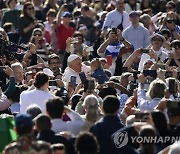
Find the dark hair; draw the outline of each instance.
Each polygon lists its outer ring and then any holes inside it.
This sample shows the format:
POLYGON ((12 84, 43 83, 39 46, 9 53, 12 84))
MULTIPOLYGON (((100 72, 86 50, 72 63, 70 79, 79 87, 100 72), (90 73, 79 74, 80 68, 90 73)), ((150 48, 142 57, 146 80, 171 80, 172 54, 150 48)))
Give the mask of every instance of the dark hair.
POLYGON ((32 131, 33 126, 25 126, 27 127, 23 127, 23 129, 20 127, 16 127, 16 130, 19 136, 23 136, 22 135, 31 133, 32 131))
POLYGON ((29 106, 28 106, 26 110, 26 114, 27 113, 31 115, 33 119, 38 115, 43 112, 41 110, 38 106, 34 104, 29 106))
MULTIPOLYGON (((13 0, 8 0, 7 3, 8 7, 9 5, 13 0)), ((16 2, 17 4, 17 0, 15 0, 16 2)))
POLYGON ((173 40, 170 45, 170 47, 175 47, 176 46, 180 47, 180 41, 178 40, 173 40))
POLYGON ((65 150, 65 148, 64 144, 60 143, 55 143, 57 144, 52 144, 51 147, 53 151, 60 150, 65 150))
POLYGON ((64 111, 64 100, 62 98, 58 97, 55 97, 57 98, 49 99, 46 103, 46 108, 47 112, 52 119, 58 118, 62 118, 62 115, 64 111))
POLYGON ((64 105, 68 105, 69 99, 69 95, 67 91, 66 92, 65 94, 65 89, 57 89, 56 91, 55 89, 55 93, 54 91, 55 96, 61 97, 64 101, 64 105))
POLYGON ((172 1, 171 1, 167 2, 166 6, 167 4, 173 6, 171 7, 176 8, 176 4, 172 1))
POLYGON ((120 102, 118 98, 116 96, 112 95, 110 95, 106 96, 103 100, 103 108, 105 113, 108 114, 112 114, 116 113, 119 108, 120 104, 120 102))
POLYGON ((26 2, 24 5, 22 12, 22 13, 24 16, 28 16, 27 11, 26 11, 28 6, 30 6, 34 7, 32 3, 30 2, 26 2))
POLYGON ((48 82, 48 78, 49 78, 47 74, 46 76, 46 74, 42 72, 38 72, 35 76, 35 79, 34 86, 39 89, 40 88, 46 83, 48 82))
POLYGON ((86 5, 82 7, 81 10, 85 11, 85 12, 89 11, 89 7, 90 6, 86 5))
POLYGON ((34 120, 37 127, 39 129, 42 131, 43 130, 50 130, 51 128, 51 121, 49 117, 46 115, 40 114, 34 119, 36 120, 34 120))
POLYGON ((20 100, 21 89, 17 86, 15 86, 15 91, 9 96, 9 100, 10 99, 14 102, 19 102, 20 100))
POLYGON ((78 136, 75 142, 75 148, 77 153, 82 154, 96 154, 99 150, 99 146, 97 140, 93 134, 89 132, 81 132, 78 136))
POLYGON ((84 36, 79 32, 77 30, 73 35, 73 37, 78 37, 79 35, 82 39, 82 43, 81 41, 82 44, 84 40, 84 36))
POLYGON ((99 93, 99 96, 103 99, 108 95, 112 95, 116 96, 116 92, 117 93, 115 88, 111 87, 105 87, 101 89, 99 93))
POLYGON ((167 34, 169 38, 170 36, 171 38, 171 31, 170 33, 169 29, 162 29, 160 32, 161 35, 163 35, 167 34))

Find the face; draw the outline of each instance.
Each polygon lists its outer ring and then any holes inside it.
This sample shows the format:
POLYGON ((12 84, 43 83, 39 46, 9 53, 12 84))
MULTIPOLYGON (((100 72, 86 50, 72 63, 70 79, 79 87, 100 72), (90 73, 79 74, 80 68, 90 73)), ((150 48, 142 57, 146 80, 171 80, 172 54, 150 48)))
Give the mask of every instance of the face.
POLYGON ((57 150, 52 153, 54 154, 65 154, 65 151, 63 150, 57 150))
POLYGON ((16 66, 13 71, 14 71, 15 78, 16 82, 22 82, 22 81, 24 77, 24 75, 23 68, 19 66, 16 66))
POLYGON ((132 24, 138 24, 140 19, 141 18, 137 15, 133 15, 129 18, 132 24))
POLYGON ((42 32, 38 31, 35 31, 33 35, 34 35, 35 39, 40 39, 38 38, 42 37, 42 32))
POLYGON ((180 47, 179 46, 175 46, 172 48, 174 48, 176 53, 179 55, 180 55, 180 47))
POLYGON ((56 15, 54 14, 50 14, 48 17, 48 21, 52 23, 56 17, 56 15))
POLYGON ((163 42, 162 38, 161 38, 157 36, 156 35, 153 39, 152 37, 152 45, 160 48, 163 44, 163 42))
POLYGON ((9 7, 13 9, 15 8, 17 4, 16 0, 12 0, 9 4, 9 7))
POLYGON ((32 16, 33 13, 34 15, 34 7, 32 5, 28 5, 26 9, 26 13, 30 16, 32 16))
POLYGON ((50 69, 55 73, 55 72, 59 72, 60 64, 60 62, 58 58, 53 58, 55 59, 51 59, 49 65, 50 69))
POLYGON ((82 63, 81 65, 82 62, 80 58, 75 59, 73 62, 70 63, 72 63, 71 68, 72 69, 76 72, 79 73, 81 72, 82 63))
POLYGON ((124 0, 117 0, 116 2, 116 6, 117 10, 121 12, 122 11, 124 10, 124 0))
POLYGON ((175 11, 175 7, 174 9, 173 6, 169 4, 167 4, 166 7, 166 12, 175 11))
POLYGON ((149 69, 153 64, 153 62, 149 60, 148 61, 144 63, 144 69, 149 69))
POLYGON ((67 16, 62 18, 63 22, 64 23, 68 23, 66 24, 70 23, 70 18, 71 17, 67 16))

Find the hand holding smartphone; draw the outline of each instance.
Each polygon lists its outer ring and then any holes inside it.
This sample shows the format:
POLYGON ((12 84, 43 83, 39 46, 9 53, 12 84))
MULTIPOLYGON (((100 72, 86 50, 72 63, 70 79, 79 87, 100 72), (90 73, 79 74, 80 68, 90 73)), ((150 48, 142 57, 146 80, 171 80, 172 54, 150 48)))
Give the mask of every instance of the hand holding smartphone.
POLYGON ((71 76, 69 84, 70 86, 75 87, 76 85, 76 76, 71 76))

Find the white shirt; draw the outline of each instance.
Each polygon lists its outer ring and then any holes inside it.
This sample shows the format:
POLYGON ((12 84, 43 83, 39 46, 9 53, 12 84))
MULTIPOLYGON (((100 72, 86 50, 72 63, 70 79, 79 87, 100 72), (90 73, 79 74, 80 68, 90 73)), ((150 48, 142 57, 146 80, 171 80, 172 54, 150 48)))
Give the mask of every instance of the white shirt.
POLYGON ((147 100, 145 91, 143 90, 145 89, 138 89, 138 93, 137 94, 138 98, 137 103, 138 103, 138 107, 140 110, 141 111, 151 111, 160 103, 161 99, 162 98, 155 98, 151 100, 147 100))
POLYGON ((52 33, 52 28, 51 24, 47 21, 44 22, 45 30, 46 30, 51 33, 50 34, 52 33))
POLYGON ((64 131, 68 131, 75 135, 77 135, 80 131, 85 122, 81 117, 79 114, 72 110, 71 111, 71 112, 66 114, 70 117, 71 121, 64 122, 62 119, 53 119, 51 120, 52 124, 52 128, 51 128, 54 132, 58 133, 64 131))
POLYGON ((34 89, 34 90, 27 91, 23 91, 20 96, 20 113, 26 113, 26 110, 29 105, 35 104, 40 107, 41 110, 43 114, 46 114, 46 103, 48 100, 53 98, 55 96, 50 93, 51 92, 39 90, 38 89, 34 89))
MULTIPOLYGON (((62 79, 65 83, 66 81, 66 84, 70 82, 70 80, 71 76, 75 76, 76 78, 76 84, 82 83, 81 82, 81 80, 79 76, 79 73, 75 72, 74 70, 69 67, 67 67, 64 72, 62 79)), ((85 74, 89 72, 90 72, 91 68, 90 70, 90 67, 83 64, 82 65, 82 72, 85 72, 85 74)))
MULTIPOLYGON (((116 9, 112 11, 107 14, 104 22, 103 29, 106 28, 111 28, 116 27, 121 23, 122 19, 122 13, 121 13, 116 9)), ((129 16, 127 12, 123 11, 123 27, 124 29, 128 27, 130 25, 129 16)))

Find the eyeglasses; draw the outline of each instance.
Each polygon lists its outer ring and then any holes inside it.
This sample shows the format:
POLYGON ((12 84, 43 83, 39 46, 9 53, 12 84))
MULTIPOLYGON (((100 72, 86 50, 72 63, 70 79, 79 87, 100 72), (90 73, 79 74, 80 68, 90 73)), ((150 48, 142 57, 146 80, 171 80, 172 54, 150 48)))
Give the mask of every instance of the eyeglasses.
POLYGON ((53 62, 49 64, 55 65, 56 64, 60 64, 60 62, 53 62))
POLYGON ((164 41, 160 38, 153 38, 152 41, 157 41, 161 42, 164 41))
POLYGON ((34 10, 34 7, 28 7, 27 10, 34 10))
POLYGON ((49 17, 56 17, 56 15, 54 14, 50 14, 49 17))
POLYGON ((173 9, 173 7, 169 6, 167 6, 166 9, 173 9))
POLYGON ((166 20, 166 22, 170 24, 175 22, 173 21, 175 20, 166 20))
POLYGON ((34 36, 42 36, 42 34, 34 34, 34 36))

